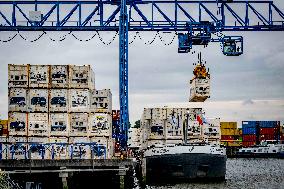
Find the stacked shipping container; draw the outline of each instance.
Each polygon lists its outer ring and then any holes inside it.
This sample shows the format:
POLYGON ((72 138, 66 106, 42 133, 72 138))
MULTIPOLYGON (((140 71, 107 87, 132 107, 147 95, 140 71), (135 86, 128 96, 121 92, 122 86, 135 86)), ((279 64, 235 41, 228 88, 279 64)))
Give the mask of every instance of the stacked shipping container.
POLYGON ((278 143, 280 139, 280 122, 278 121, 243 121, 242 124, 242 140, 243 140, 242 144, 244 147, 251 146, 258 144, 265 141, 270 141, 278 143))
MULTIPOLYGON (((29 142, 30 146, 34 150, 36 154, 28 154, 37 159, 44 156, 49 158, 52 157, 61 159, 68 156, 68 152, 72 146, 72 151, 76 153, 76 149, 81 149, 82 145, 77 146, 77 143, 85 143, 85 146, 89 146, 85 154, 86 158, 90 158, 92 154, 105 154, 105 157, 111 158, 113 152, 112 127, 112 119, 111 115, 112 111, 112 96, 109 89, 99 90, 95 90, 95 78, 94 73, 90 66, 60 65, 9 65, 9 119, 8 124, 11 138, 7 142, 18 141, 29 142), (52 143, 53 154, 42 154, 42 147, 40 143, 52 143), (87 143, 95 143, 96 140, 96 146, 100 146, 100 152, 96 149, 87 143)), ((24 149, 23 147, 18 149, 24 149)))

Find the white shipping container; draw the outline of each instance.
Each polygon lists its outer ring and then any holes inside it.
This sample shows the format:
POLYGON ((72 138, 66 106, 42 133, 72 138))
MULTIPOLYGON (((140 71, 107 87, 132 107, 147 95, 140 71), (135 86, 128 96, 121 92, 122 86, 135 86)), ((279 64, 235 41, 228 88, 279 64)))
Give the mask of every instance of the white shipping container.
POLYGON ((89 90, 87 89, 70 89, 69 94, 70 95, 69 100, 70 108, 70 112, 89 112, 89 108, 90 98, 89 90))
POLYGON ((27 140, 29 144, 34 143, 46 144, 49 143, 49 138, 47 137, 27 137, 27 140))
POLYGON ((28 65, 16 65, 8 64, 8 84, 9 88, 19 87, 20 88, 27 88, 29 83, 28 84, 29 79, 28 74, 28 65))
POLYGON ((9 148, 8 150, 9 147, 9 143, 8 145, 6 142, 1 142, 0 145, 0 160, 4 159, 8 159, 9 148))
POLYGON ((48 121, 48 113, 29 113, 28 118, 29 126, 28 131, 28 135, 31 136, 49 136, 48 121))
POLYGON ((10 143, 27 143, 27 137, 19 137, 9 136, 10 137, 6 140, 10 143))
POLYGON ((112 135, 112 126, 111 128, 112 123, 112 119, 111 115, 104 113, 90 113, 89 116, 89 128, 90 130, 89 135, 92 136, 104 136, 111 137, 112 135))
POLYGON ((28 137, 28 148, 29 146, 28 157, 30 159, 49 159, 49 152, 51 149, 46 148, 48 147, 47 145, 49 141, 50 140, 46 137, 28 137))
POLYGON ((25 143, 11 143, 13 144, 9 144, 7 145, 8 153, 7 158, 10 159, 18 159, 16 160, 24 159, 28 159, 28 145, 25 143))
POLYGON ((27 113, 12 112, 10 113, 9 114, 8 121, 8 125, 9 135, 12 136, 25 136, 29 133, 27 133, 28 130, 27 113))
POLYGON ((93 159, 109 159, 113 157, 114 153, 114 141, 112 138, 102 137, 91 137, 91 142, 94 143, 94 144, 91 149, 91 154, 93 159))
POLYGON ((184 122, 182 114, 182 112, 177 110, 178 111, 173 110, 168 116, 168 118, 166 124, 166 138, 169 139, 183 139, 183 130, 184 122))
POLYGON ((50 92, 49 111, 52 112, 67 112, 68 110, 68 90, 66 89, 52 89, 48 92, 50 92))
POLYGON ((29 112, 48 112, 48 90, 46 89, 30 89, 28 93, 29 93, 30 98, 29 99, 29 109, 28 107, 29 112))
POLYGON ((84 143, 90 143, 90 138, 88 137, 70 137, 69 140, 69 144, 84 143))
POLYGON ((19 111, 20 112, 26 112, 27 110, 28 99, 27 90, 23 88, 10 88, 9 91, 9 107, 8 105, 9 112, 19 111))
POLYGON ((203 122, 204 134, 205 135, 207 135, 209 137, 219 138, 219 139, 221 138, 220 131, 221 133, 220 128, 220 118, 216 118, 212 119, 213 118, 209 119, 209 117, 204 124, 203 122))
POLYGON ((191 81, 190 92, 190 96, 189 101, 192 102, 203 102, 208 98, 210 97, 210 79, 200 79, 196 78, 192 80, 191 81))
POLYGON ((30 65, 29 70, 29 87, 32 88, 48 88, 50 83, 49 80, 50 66, 48 65, 30 65))
POLYGON ((61 144, 57 143, 59 144, 51 144, 51 150, 48 152, 49 154, 50 159, 58 160, 63 159, 70 159, 69 153, 68 148, 69 150, 69 145, 67 144, 61 144))
POLYGON ((70 127, 69 136, 87 136, 88 134, 88 113, 71 113, 70 116, 70 127))
POLYGON ((199 136, 203 133, 201 133, 202 129, 201 131, 202 124, 201 126, 198 121, 193 121, 189 120, 188 123, 188 136, 199 136))
POLYGON ((50 115, 49 120, 50 136, 68 136, 69 128, 69 114, 67 113, 51 113, 50 112, 49 117, 50 115))
POLYGON ((166 140, 166 144, 183 144, 183 140, 181 139, 177 140, 166 140))
POLYGON ((69 70, 68 65, 51 65, 51 88, 68 88, 69 84, 69 70))
POLYGON ((110 89, 104 89, 102 90, 91 90, 91 103, 90 108, 92 112, 105 113, 112 113, 112 95, 110 89))
POLYGON ((49 143, 53 143, 64 144, 68 144, 68 137, 49 137, 49 143))
POLYGON ((153 119, 148 122, 147 121, 145 126, 146 126, 148 131, 146 132, 150 133, 148 135, 148 139, 165 139, 165 120, 157 119, 153 120, 153 119))
POLYGON ((70 151, 70 158, 73 159, 91 159, 91 155, 90 144, 73 144, 75 145, 71 144, 73 145, 69 145, 70 151))
POLYGON ((90 65, 80 66, 73 65, 69 65, 69 87, 72 88, 80 88, 91 89, 95 89, 95 75, 90 65))

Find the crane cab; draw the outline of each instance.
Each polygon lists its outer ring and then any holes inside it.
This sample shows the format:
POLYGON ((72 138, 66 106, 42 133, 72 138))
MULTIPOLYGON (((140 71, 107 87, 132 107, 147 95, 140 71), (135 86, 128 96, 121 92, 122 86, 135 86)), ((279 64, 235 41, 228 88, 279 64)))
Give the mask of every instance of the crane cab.
POLYGON ((242 54, 243 54, 243 37, 239 36, 225 36, 222 41, 223 45, 223 54, 227 56, 238 56, 242 54))

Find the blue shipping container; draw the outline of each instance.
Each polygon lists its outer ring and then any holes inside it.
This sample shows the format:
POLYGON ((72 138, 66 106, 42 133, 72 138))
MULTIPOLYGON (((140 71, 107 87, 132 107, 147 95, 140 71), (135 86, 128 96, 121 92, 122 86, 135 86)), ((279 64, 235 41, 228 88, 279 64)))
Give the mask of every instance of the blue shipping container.
POLYGON ((280 122, 278 121, 261 121, 259 122, 260 128, 274 128, 279 126, 280 124, 280 122))
POLYGON ((257 121, 242 121, 242 125, 243 129, 245 126, 246 128, 251 127, 256 127, 257 123, 257 121))
POLYGON ((243 127, 242 130, 242 134, 245 135, 255 135, 256 133, 256 129, 257 131, 256 127, 243 127))

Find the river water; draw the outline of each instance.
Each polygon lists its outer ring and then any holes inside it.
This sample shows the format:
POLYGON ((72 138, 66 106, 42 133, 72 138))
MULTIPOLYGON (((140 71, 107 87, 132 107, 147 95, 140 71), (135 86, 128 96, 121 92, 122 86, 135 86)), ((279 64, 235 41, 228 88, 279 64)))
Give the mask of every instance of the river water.
POLYGON ((244 189, 284 189, 284 159, 228 159, 226 166, 227 167, 226 174, 226 181, 217 183, 193 183, 181 184, 162 186, 147 186, 147 189, 244 189))

